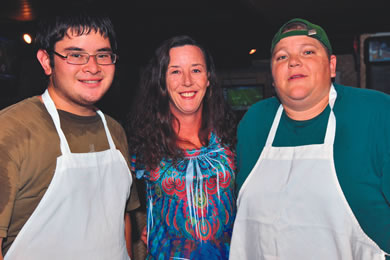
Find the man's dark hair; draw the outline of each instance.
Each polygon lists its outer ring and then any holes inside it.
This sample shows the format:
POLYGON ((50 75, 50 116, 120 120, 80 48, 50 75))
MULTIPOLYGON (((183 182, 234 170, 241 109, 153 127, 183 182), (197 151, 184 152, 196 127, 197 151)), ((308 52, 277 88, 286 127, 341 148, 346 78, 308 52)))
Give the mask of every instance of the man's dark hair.
POLYGON ((64 14, 53 15, 45 17, 38 23, 38 28, 35 43, 37 48, 40 49, 46 50, 50 56, 52 67, 53 65, 53 52, 56 43, 64 38, 70 30, 74 34, 79 36, 90 33, 92 31, 100 34, 109 39, 113 52, 117 52, 117 47, 116 36, 112 22, 108 16, 99 12, 87 12, 82 11, 78 12, 68 12, 64 14))

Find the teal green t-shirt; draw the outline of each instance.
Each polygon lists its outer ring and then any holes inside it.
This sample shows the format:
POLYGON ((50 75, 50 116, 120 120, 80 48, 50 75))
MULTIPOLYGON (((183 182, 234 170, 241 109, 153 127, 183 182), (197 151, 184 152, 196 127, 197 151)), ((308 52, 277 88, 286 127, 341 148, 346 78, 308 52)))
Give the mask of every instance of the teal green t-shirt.
MULTIPOLYGON (((386 252, 390 253, 390 96, 378 91, 335 85, 337 96, 334 108, 334 112, 336 119, 336 133, 334 145, 334 159, 337 176, 346 198, 349 204, 365 233, 372 239, 386 252)), ((253 105, 244 116, 239 125, 238 130, 237 159, 238 166, 237 183, 239 190, 257 161, 264 146, 276 112, 280 104, 277 98, 271 98, 259 102, 253 105)), ((274 139, 273 146, 281 147, 323 143, 330 110, 329 105, 321 114, 311 120, 303 121, 296 121, 289 118, 283 113, 274 139)))

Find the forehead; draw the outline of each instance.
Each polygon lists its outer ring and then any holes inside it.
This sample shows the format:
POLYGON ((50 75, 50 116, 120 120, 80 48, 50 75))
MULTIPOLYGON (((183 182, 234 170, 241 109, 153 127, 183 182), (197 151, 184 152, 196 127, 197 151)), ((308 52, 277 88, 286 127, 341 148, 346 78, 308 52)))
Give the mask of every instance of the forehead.
POLYGON ((108 37, 104 37, 101 33, 93 30, 80 34, 76 31, 69 28, 65 36, 61 40, 56 43, 56 48, 60 48, 64 49, 69 48, 78 48, 86 50, 95 50, 107 48, 111 48, 110 41, 108 37))
POLYGON ((312 46, 322 50, 326 52, 326 50, 322 43, 316 39, 308 36, 302 35, 298 35, 296 36, 292 36, 286 37, 280 40, 276 45, 274 49, 273 54, 281 50, 286 50, 296 48, 301 48, 307 46, 312 46))
POLYGON ((183 45, 185 46, 175 47, 171 48, 169 52, 170 62, 170 64, 178 62, 179 63, 187 63, 185 62, 196 63, 205 64, 205 59, 204 55, 202 51, 199 47, 192 45, 183 45))

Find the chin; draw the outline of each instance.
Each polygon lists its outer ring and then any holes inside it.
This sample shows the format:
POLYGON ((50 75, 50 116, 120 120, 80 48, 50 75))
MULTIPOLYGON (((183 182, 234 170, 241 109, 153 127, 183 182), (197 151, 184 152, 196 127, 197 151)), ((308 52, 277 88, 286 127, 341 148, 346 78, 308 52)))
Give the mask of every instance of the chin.
POLYGON ((99 101, 102 97, 103 96, 90 96, 88 97, 81 97, 80 99, 80 103, 86 105, 84 106, 89 106, 93 105, 99 101))
POLYGON ((295 89, 288 94, 289 98, 296 100, 300 100, 305 98, 309 95, 309 91, 308 93, 307 89, 303 88, 297 88, 299 89, 295 89))

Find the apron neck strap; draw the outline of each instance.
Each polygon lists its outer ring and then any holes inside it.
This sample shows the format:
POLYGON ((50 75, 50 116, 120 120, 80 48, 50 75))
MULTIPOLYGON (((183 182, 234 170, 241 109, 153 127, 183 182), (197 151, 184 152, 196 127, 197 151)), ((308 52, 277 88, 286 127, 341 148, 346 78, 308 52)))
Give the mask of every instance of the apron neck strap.
POLYGON ((326 134, 324 139, 324 143, 327 144, 332 145, 333 147, 335 137, 336 129, 336 119, 333 110, 334 105, 337 97, 337 93, 333 85, 332 83, 329 95, 329 100, 330 112, 327 127, 326 134))
POLYGON ((270 130, 268 136, 265 146, 269 146, 268 147, 272 146, 273 141, 276 134, 277 129, 279 125, 280 119, 283 111, 283 107, 280 103, 280 105, 274 118, 274 120, 270 130))
MULTIPOLYGON (((42 95, 42 98, 43 102, 53 121, 58 134, 60 139, 60 145, 61 153, 64 154, 70 154, 71 152, 69 146, 69 145, 63 132, 61 128, 59 115, 54 103, 50 96, 50 95, 47 89, 46 90, 42 95)), ((96 111, 100 117, 103 123, 106 134, 110 148, 111 149, 115 150, 116 149, 115 144, 113 140, 109 130, 107 124, 104 114, 99 110, 96 111)))
POLYGON ((109 130, 108 127, 104 114, 100 111, 102 110, 98 110, 96 111, 99 116, 100 116, 103 123, 106 134, 110 148, 110 149, 114 149, 115 151, 116 147, 115 144, 113 140, 109 130))
POLYGON ((67 154, 71 153, 68 143, 64 134, 61 128, 60 122, 59 115, 54 103, 49 94, 48 89, 46 89, 44 93, 42 95, 42 99, 45 106, 53 121, 58 134, 60 139, 60 145, 61 153, 63 154, 67 154))

